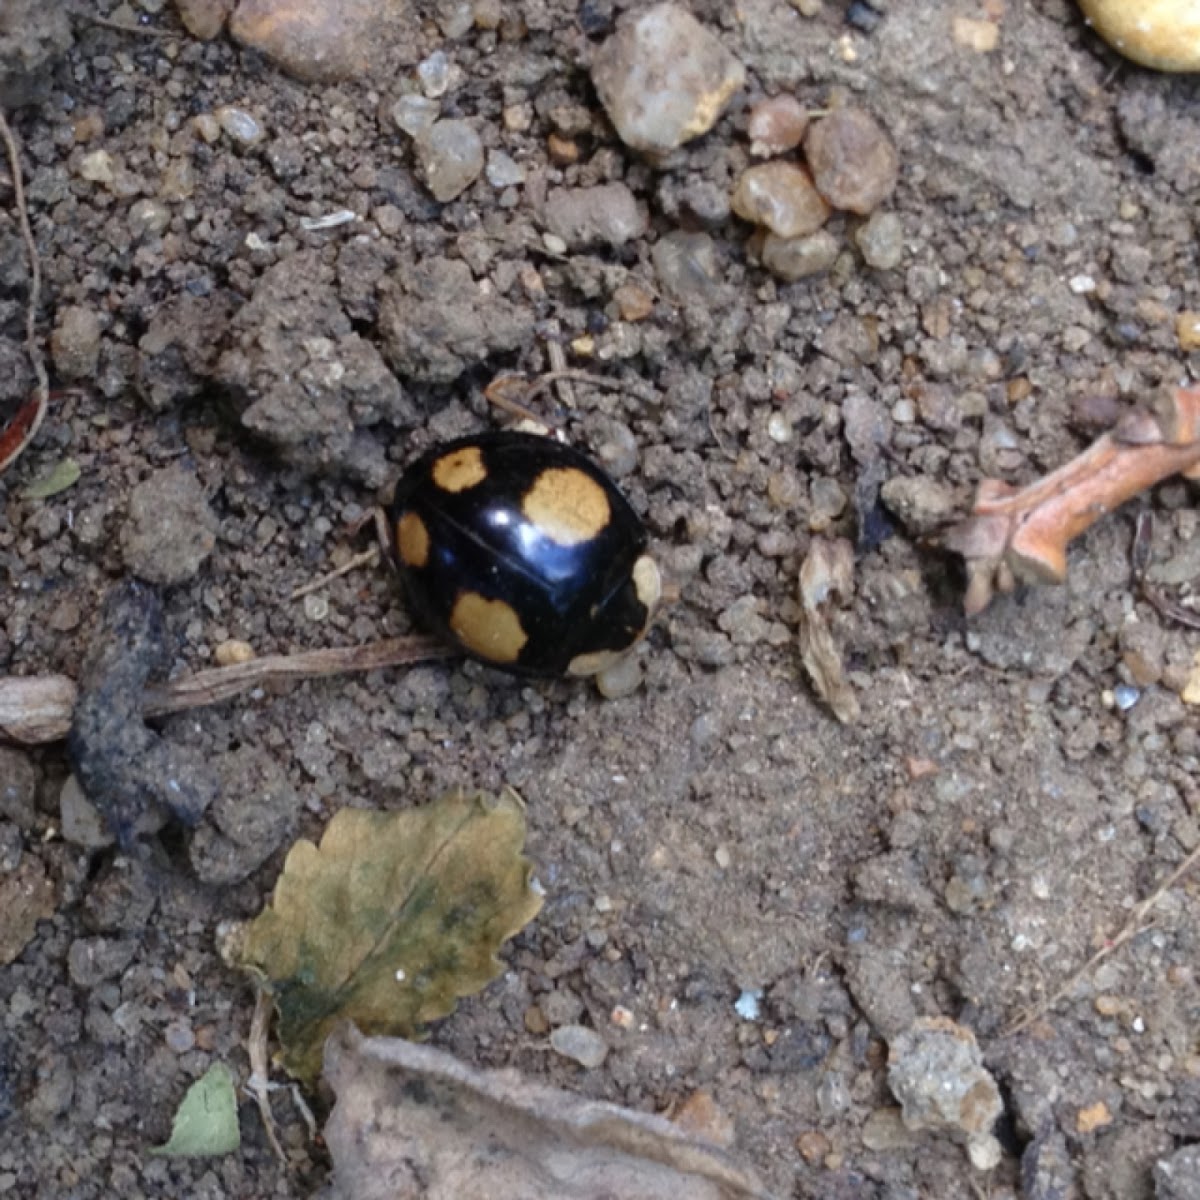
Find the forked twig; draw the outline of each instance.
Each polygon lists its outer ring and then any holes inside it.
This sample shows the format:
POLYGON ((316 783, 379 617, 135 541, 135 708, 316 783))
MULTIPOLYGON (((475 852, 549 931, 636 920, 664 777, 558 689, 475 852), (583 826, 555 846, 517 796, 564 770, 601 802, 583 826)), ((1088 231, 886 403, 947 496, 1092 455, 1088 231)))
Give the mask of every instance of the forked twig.
POLYGON ((19 152, 16 141, 4 113, 0 110, 0 139, 4 143, 9 163, 17 221, 29 260, 30 282, 26 313, 26 346, 36 381, 35 395, 22 407, 8 427, 0 431, 0 473, 12 464, 36 436, 44 419, 49 401, 49 382, 44 360, 36 335, 36 318, 42 282, 40 259, 30 225, 19 152))
POLYGON ((1017 581, 1062 582, 1066 579, 1066 552, 1069 541, 1133 496, 1177 472, 1191 478, 1200 477, 1200 387, 1168 389, 1154 411, 1133 411, 1080 456, 1020 491, 998 480, 981 481, 971 516, 948 532, 944 544, 964 556, 969 584, 963 604, 969 616, 984 610, 996 591, 1010 591, 1017 581))
MULTIPOLYGON (((323 649, 265 657, 223 667, 207 669, 146 690, 142 709, 148 718, 218 703, 255 688, 286 680, 300 680, 435 660, 455 655, 455 651, 433 639, 418 636, 382 640, 360 646, 323 649)), ((64 737, 70 729, 76 697, 75 682, 64 676, 0 677, 0 737, 28 745, 49 742, 64 737)))
POLYGON ((1029 1010, 1003 1031, 1002 1036, 1011 1036, 1023 1030, 1055 1006, 1097 965, 1146 928, 1145 918, 1170 890, 1200 862, 1200 845, 1181 862, 1149 896, 1134 908, 1129 917, 1115 935, 1111 938, 1059 987, 1051 995, 1029 1010))

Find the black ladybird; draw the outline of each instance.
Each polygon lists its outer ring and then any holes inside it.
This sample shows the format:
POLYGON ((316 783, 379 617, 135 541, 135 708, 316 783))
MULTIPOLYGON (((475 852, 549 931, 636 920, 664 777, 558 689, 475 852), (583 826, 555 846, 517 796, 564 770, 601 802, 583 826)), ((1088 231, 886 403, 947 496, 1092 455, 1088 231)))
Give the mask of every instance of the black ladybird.
POLYGON ((639 518, 615 484, 585 454, 550 438, 523 432, 492 432, 437 446, 413 464, 400 480, 388 510, 392 550, 417 620, 480 660, 513 673, 541 676, 592 675, 618 660, 645 634, 661 597, 658 566, 646 551, 647 534, 639 518))

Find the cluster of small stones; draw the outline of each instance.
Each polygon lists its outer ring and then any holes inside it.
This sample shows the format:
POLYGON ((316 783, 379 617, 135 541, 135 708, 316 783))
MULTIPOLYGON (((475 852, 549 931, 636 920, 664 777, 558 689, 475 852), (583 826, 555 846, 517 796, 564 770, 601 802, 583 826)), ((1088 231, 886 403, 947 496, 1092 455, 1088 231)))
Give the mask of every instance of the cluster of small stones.
POLYGON ((750 248, 765 267, 777 277, 790 283, 831 269, 842 251, 838 238, 824 226, 836 210, 867 218, 856 230, 855 241, 867 264, 880 270, 898 267, 903 253, 903 227, 897 215, 878 210, 896 186, 899 156, 885 132, 868 112, 852 106, 840 106, 814 120, 794 95, 782 94, 759 101, 749 113, 748 131, 752 155, 769 160, 749 167, 741 175, 730 199, 734 213, 758 227, 750 248), (804 162, 782 156, 802 151, 804 162))

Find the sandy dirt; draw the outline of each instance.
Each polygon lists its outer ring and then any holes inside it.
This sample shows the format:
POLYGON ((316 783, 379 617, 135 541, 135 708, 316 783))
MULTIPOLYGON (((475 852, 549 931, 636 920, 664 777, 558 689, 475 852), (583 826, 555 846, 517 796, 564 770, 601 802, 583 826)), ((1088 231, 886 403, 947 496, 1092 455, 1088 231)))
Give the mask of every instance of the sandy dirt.
MULTIPOLYGON (((1196 490, 1175 480, 1102 522, 1073 546, 1066 587, 1019 591, 966 622, 959 565, 936 545, 938 523, 964 514, 983 475, 1024 483, 1073 456, 1120 410, 1195 369, 1176 337, 1176 315, 1200 307, 1197 272, 1200 106, 1195 82, 1134 69, 1096 41, 1067 0, 998 4, 999 46, 986 54, 955 37, 954 16, 981 17, 975 5, 889 4, 876 24, 829 2, 811 19, 774 0, 691 6, 747 67, 747 86, 714 131, 657 171, 623 148, 604 118, 583 64, 614 18, 612 4, 584 5, 527 0, 522 30, 445 38, 431 5, 385 72, 344 84, 299 84, 232 42, 137 36, 79 21, 65 55, 42 29, 50 65, 10 119, 24 147, 30 212, 45 275, 39 329, 56 332, 51 413, 36 444, 0 481, 0 674, 83 673, 106 591, 135 571, 157 582, 165 609, 160 673, 201 669, 231 637, 263 654, 396 636, 411 628, 389 572, 360 568, 306 601, 288 595, 367 544, 352 531, 387 478, 433 441, 498 423, 481 390, 501 370, 546 371, 553 340, 572 366, 629 380, 623 392, 576 385, 574 409, 544 397, 546 413, 614 467, 681 593, 639 652, 642 686, 616 701, 581 683, 526 683, 459 662, 288 686, 155 723, 161 742, 215 777, 221 798, 193 831, 171 823, 136 852, 118 853, 97 829, 63 838, 64 749, 0 750, 0 871, 53 884, 53 912, 0 977, 0 1197, 309 1197, 325 1186, 329 1164, 284 1094, 275 1100, 291 1164, 275 1162, 252 1104, 242 1105, 243 1151, 217 1162, 150 1159, 185 1088, 219 1058, 244 1075, 252 993, 216 955, 217 926, 258 912, 293 836, 316 836, 339 806, 405 807, 457 786, 520 790, 546 907, 506 951, 511 970, 433 1031, 433 1042, 478 1067, 513 1066, 549 1083, 656 1113, 707 1090, 734 1124, 737 1152, 783 1198, 1127 1200, 1154 1196, 1153 1164, 1200 1138, 1200 881, 1185 878, 1155 908, 1154 919, 1015 1035, 1010 1026, 1061 987, 1200 842, 1198 713, 1179 699, 1200 639, 1140 599, 1128 565, 1136 509, 1154 512, 1153 579, 1182 600, 1200 577, 1196 490), (899 150, 903 262, 874 271, 854 248, 855 219, 833 218, 843 252, 829 274, 784 285, 748 259, 749 226, 712 208, 748 163, 746 106, 784 88, 815 109, 840 92, 878 117, 899 150), (1005 1103, 997 1168, 979 1172, 953 1135, 904 1129, 887 1084, 888 1042, 919 1017, 938 1014, 973 1029, 1005 1103), (420 61, 441 46, 464 74, 441 105, 525 167, 524 185, 496 189, 485 177, 445 206, 431 199, 389 111, 420 61), (817 532, 856 540, 855 596, 833 619, 863 714, 843 727, 814 699, 796 650, 798 567, 817 532), (644 205, 649 227, 622 245, 547 251, 539 212, 548 189, 621 183, 644 205), (651 250, 669 232, 701 228, 707 211, 718 280, 681 302, 661 294, 651 250), (611 1046, 603 1067, 587 1071, 549 1051, 550 1028, 591 1024, 611 1046), (225 105, 251 113, 263 132, 253 144, 199 136, 192 121, 225 105), (22 492, 67 457, 82 469, 74 487, 43 501, 22 492), (657 298, 645 320, 619 321, 613 291, 633 282, 657 298), (881 480, 910 478, 917 503, 895 513, 878 501, 881 480), (428 312, 454 347, 405 334, 428 312), (577 163, 552 163, 549 135, 576 142, 577 163), (483 279, 496 299, 486 313, 459 299, 483 279), (301 223, 344 208, 357 220, 311 231, 301 223), (742 992, 762 992, 756 1020, 734 1010, 742 992), (596 354, 581 358, 569 343, 590 333, 596 354)), ((0 178, 0 417, 33 387, 22 343, 27 274, 7 182, 0 178)), ((173 12, 146 0, 134 18, 177 31, 173 12)))

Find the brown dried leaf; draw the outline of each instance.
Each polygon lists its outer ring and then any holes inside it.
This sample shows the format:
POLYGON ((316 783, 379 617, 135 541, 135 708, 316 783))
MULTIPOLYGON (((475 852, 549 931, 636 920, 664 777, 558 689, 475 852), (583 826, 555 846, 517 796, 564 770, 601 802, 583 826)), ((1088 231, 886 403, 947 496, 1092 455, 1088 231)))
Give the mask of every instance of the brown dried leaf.
POLYGON ((334 1161, 333 1200, 459 1200, 466 1196, 518 1197, 525 1200, 771 1200, 753 1175, 738 1168, 720 1149, 663 1118, 588 1099, 528 1080, 515 1071, 477 1071, 442 1051, 396 1039, 366 1038, 350 1024, 338 1028, 326 1044, 325 1075, 338 1097, 324 1134, 334 1161))
POLYGON ((828 605, 838 597, 847 599, 851 596, 854 562, 853 546, 846 540, 814 538, 800 571, 800 647, 802 660, 818 694, 829 706, 839 721, 849 724, 860 718, 860 708, 852 687, 845 678, 840 651, 833 638, 825 613, 828 605))
POLYGON ((319 847, 303 839, 291 848, 270 904, 244 931, 233 956, 260 980, 277 1004, 283 1067, 310 1084, 320 1072, 322 1042, 336 1022, 351 1018, 371 1032, 416 1036, 426 1023, 451 1012, 458 998, 476 993, 503 970, 495 951, 539 912, 542 897, 531 887, 531 865, 521 854, 525 831, 524 808, 517 794, 508 789, 498 797, 452 793, 422 808, 392 813, 343 808, 328 825, 319 847))

